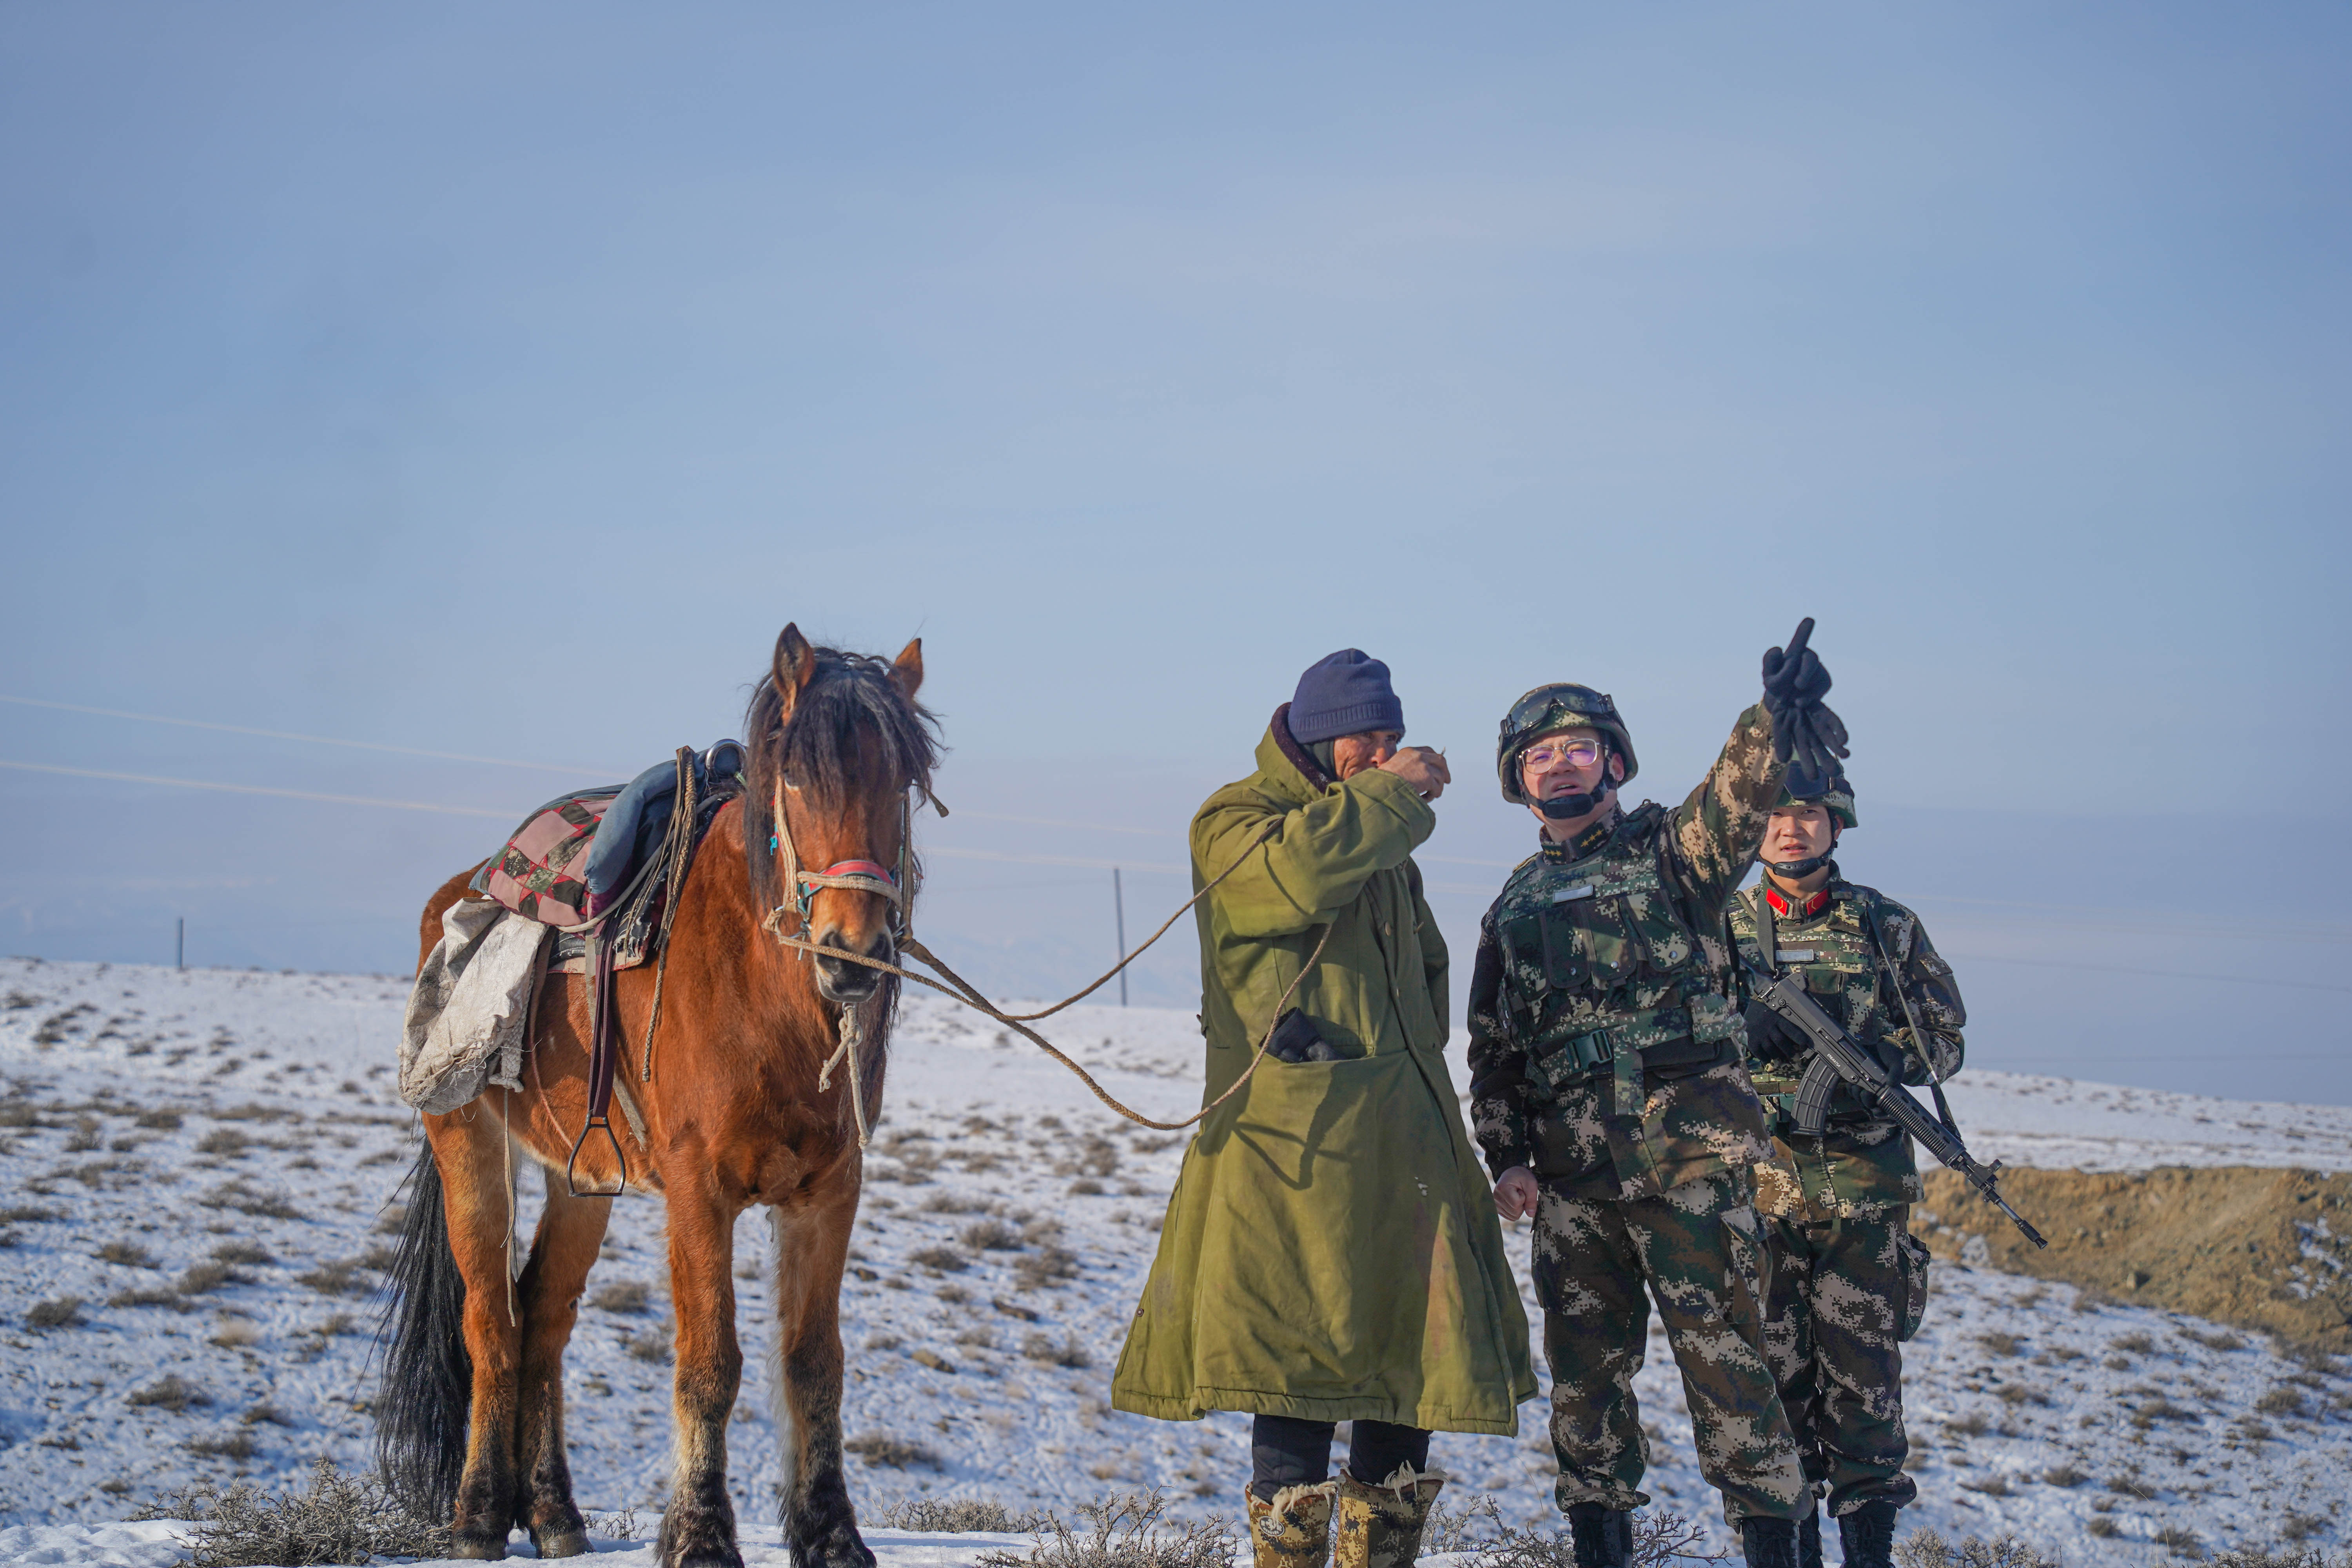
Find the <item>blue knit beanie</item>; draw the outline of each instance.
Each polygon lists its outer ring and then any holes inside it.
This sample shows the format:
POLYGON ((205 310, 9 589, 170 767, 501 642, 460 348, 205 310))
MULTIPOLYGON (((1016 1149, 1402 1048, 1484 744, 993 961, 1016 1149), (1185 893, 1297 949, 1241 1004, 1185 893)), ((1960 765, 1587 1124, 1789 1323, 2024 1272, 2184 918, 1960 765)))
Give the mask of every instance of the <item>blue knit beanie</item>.
POLYGON ((1403 732, 1403 710, 1391 685, 1389 667, 1358 649, 1348 648, 1319 660, 1302 675, 1289 707, 1286 722, 1295 740, 1305 745, 1365 731, 1388 730, 1403 732))

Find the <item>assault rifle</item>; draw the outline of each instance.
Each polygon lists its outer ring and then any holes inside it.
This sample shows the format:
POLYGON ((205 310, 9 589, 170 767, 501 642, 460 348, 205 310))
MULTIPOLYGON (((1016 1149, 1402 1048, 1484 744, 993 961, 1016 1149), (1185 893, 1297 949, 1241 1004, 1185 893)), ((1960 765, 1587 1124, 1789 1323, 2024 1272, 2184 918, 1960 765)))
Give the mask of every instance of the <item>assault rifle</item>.
POLYGON ((1787 978, 1757 977, 1754 997, 1801 1033, 1814 1046, 1814 1059, 1802 1078, 1796 1099, 1797 1131, 1809 1136, 1819 1136, 1826 1128, 1829 1105, 1839 1081, 1849 1084, 1875 1107, 1888 1114, 1942 1165, 1957 1173, 1989 1202, 2000 1207, 2037 1247, 2046 1247, 2047 1240, 2000 1195, 1997 1184, 2000 1161, 1980 1165, 1969 1152, 1954 1126, 1931 1116, 1873 1054, 1857 1043, 1799 986, 1787 978))

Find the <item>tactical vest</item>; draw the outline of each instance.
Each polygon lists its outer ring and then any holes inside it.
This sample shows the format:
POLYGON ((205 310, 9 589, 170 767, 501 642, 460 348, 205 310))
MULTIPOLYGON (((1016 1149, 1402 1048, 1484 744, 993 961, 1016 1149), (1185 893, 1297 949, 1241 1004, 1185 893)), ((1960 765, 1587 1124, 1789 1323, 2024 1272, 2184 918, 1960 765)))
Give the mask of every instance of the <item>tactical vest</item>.
MULTIPOLYGON (((1829 908, 1801 921, 1776 916, 1764 902, 1761 882, 1733 901, 1732 935, 1743 963, 1767 973, 1799 975, 1807 993, 1860 1044, 1875 1047, 1886 1039, 1895 1024, 1880 1003, 1881 963, 1869 922, 1876 918, 1876 897, 1871 889, 1832 881, 1829 908), (1769 932, 1774 950, 1768 962, 1760 947, 1761 935, 1769 932)), ((1793 1093, 1804 1062, 1750 1062, 1751 1072, 1781 1135, 1793 1124, 1793 1093)), ((1871 1114, 1866 1101, 1842 1082, 1832 1100, 1832 1117, 1850 1119, 1871 1114)))
POLYGON ((1728 1004, 1664 858, 1664 808, 1647 802, 1623 820, 1605 847, 1580 860, 1560 863, 1543 857, 1524 866, 1506 892, 1496 925, 1507 971, 1513 1035, 1527 1044, 1529 1081, 1555 1098, 1567 1084, 1611 1071, 1620 1056, 1636 1052, 1645 1072, 1671 1078, 1702 1070, 1731 1058, 1742 1022, 1728 1004))

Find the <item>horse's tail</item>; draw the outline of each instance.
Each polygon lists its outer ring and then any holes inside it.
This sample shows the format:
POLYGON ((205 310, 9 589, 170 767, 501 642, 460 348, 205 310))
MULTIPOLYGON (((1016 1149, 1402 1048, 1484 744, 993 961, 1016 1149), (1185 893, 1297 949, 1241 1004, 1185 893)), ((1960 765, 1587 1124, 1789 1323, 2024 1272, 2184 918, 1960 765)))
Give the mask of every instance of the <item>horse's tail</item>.
POLYGON ((430 1142, 425 1142, 408 1183, 407 1205, 395 1256, 383 1291, 384 1314, 377 1342, 383 1360, 377 1402, 377 1462, 384 1481, 395 1500, 419 1517, 438 1522, 452 1516, 465 1458, 473 1369, 462 1331, 466 1287, 450 1246, 442 1180, 430 1142))

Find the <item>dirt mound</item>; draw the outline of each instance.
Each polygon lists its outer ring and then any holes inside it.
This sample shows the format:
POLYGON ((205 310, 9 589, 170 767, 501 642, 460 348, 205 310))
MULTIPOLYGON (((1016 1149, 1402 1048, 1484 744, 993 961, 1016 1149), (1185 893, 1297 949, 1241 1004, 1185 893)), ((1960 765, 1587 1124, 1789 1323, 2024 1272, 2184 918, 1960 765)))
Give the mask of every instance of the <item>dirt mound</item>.
POLYGON ((1927 1173, 1928 1200, 1916 1214, 1914 1229, 1937 1256, 2073 1284, 2126 1300, 2280 1336, 2294 1343, 2352 1352, 2352 1177, 2266 1167, 2164 1167, 2144 1172, 2087 1173, 2066 1170, 2003 1170, 2002 1194, 2049 1238, 2046 1251, 2034 1248, 1999 1210, 1980 1200, 1956 1174, 1937 1169, 1927 1173))

